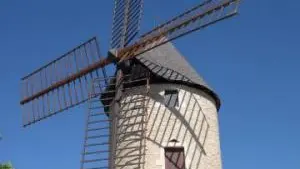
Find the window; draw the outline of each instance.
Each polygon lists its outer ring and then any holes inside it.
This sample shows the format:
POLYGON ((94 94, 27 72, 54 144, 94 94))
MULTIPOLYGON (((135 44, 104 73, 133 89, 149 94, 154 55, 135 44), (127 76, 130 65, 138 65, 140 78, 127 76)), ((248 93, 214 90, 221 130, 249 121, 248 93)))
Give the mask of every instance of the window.
POLYGON ((185 169, 185 161, 184 148, 176 147, 167 147, 169 148, 165 148, 165 169, 185 169))
POLYGON ((168 107, 174 107, 179 105, 178 96, 178 90, 165 90, 165 94, 164 99, 165 105, 168 107))

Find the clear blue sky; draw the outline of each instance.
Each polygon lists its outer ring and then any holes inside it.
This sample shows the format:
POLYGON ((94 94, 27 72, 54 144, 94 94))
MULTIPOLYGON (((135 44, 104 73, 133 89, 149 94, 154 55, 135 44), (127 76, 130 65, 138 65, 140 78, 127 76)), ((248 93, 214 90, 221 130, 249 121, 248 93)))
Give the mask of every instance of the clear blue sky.
MULTIPOLYGON (((300 169, 300 125, 299 121, 300 117, 299 103, 300 85, 300 35, 299 8, 300 2, 295 0, 243 0, 239 16, 208 28, 176 41, 177 47, 220 96, 223 104, 220 113, 221 143, 224 169, 300 169)), ((72 0, 65 1, 57 0, 48 1, 34 0, 0 0, 0 69, 1 75, 0 86, 0 131, 4 138, 0 143, 0 162, 11 160, 17 169, 28 169, 79 168, 80 154, 83 141, 84 112, 85 106, 64 113, 25 129, 21 127, 21 108, 19 104, 19 79, 27 73, 47 62, 94 35, 99 37, 103 55, 107 51, 110 34, 113 2, 109 0, 90 0, 86 1, 72 0)), ((142 27, 144 31, 148 30, 156 24, 199 2, 201 0, 145 0, 145 13, 142 27)))

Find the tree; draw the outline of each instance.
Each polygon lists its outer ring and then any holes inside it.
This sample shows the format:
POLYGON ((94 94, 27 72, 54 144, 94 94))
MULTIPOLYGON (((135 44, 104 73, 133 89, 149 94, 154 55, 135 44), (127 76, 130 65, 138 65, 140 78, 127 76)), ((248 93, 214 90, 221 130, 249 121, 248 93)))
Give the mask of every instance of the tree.
POLYGON ((0 169, 13 169, 12 165, 9 163, 5 164, 0 164, 0 169))

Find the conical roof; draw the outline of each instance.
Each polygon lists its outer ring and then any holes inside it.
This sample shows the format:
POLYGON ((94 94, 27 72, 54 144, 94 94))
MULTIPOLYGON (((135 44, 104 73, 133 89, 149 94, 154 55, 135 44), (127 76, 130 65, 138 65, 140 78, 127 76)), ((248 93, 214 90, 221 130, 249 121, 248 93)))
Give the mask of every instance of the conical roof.
POLYGON ((212 89, 204 80, 194 69, 186 60, 177 50, 171 43, 167 43, 163 45, 138 56, 137 60, 153 73, 153 74, 166 80, 172 82, 177 83, 181 83, 195 87, 203 91, 213 97, 216 102, 218 110, 220 106, 220 100, 216 93, 212 89))

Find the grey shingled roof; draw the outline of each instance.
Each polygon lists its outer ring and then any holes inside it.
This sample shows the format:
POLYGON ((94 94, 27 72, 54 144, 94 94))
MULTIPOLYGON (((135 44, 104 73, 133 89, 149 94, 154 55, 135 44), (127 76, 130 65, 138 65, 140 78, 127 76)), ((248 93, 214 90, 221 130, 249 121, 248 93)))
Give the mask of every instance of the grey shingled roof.
POLYGON ((176 49, 171 43, 167 43, 163 45, 147 52, 137 57, 138 60, 144 65, 154 74, 166 80, 174 82, 179 82, 188 84, 193 85, 210 95, 215 99, 218 109, 220 106, 220 102, 219 98, 215 92, 208 85, 203 79, 185 59, 176 49))

